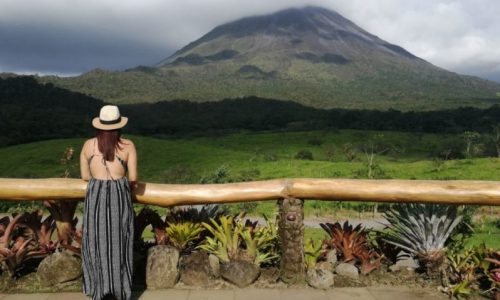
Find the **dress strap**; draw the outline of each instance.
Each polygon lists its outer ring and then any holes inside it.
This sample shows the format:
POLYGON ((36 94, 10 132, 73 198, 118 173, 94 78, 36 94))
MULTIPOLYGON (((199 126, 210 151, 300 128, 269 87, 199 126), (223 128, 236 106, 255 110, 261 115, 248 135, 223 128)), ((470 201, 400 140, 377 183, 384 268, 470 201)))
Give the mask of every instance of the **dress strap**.
POLYGON ((113 177, 112 177, 108 167, 106 163, 106 160, 104 159, 104 155, 102 158, 102 161, 106 168, 107 173, 110 178, 114 180, 113 177))
MULTIPOLYGON (((126 162, 121 158, 118 156, 115 148, 115 156, 119 161, 124 168, 125 172, 125 174, 128 170, 126 162)), ((104 155, 102 155, 101 163, 105 166, 107 173, 108 174, 110 178, 114 180, 109 170, 108 166, 104 157, 104 155)), ((93 151, 93 152, 91 156, 90 156, 88 160, 89 168, 90 170, 90 163, 93 157, 96 156, 95 152, 96 148, 96 144, 97 138, 94 140, 93 151)))

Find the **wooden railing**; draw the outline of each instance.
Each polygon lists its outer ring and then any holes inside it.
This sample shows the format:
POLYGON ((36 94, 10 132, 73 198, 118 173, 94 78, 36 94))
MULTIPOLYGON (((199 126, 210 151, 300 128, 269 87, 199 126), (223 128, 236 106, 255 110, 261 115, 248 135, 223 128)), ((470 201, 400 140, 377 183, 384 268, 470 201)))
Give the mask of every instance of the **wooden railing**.
MULTIPOLYGON (((348 201, 355 201, 421 203, 500 205, 500 183, 495 181, 478 181, 460 180, 444 181, 422 180, 373 180, 339 179, 291 178, 237 183, 213 184, 166 184, 140 183, 139 188, 134 191, 134 202, 165 207, 169 206, 193 204, 226 203, 272 200, 289 198, 348 201)), ((82 200, 85 196, 87 182, 80 179, 63 179, 59 178, 41 179, 18 179, 0 178, 0 200, 38 200, 53 199, 82 200)))
MULTIPOLYGON (((236 183, 218 184, 163 184, 141 183, 133 194, 134 202, 162 206, 220 203, 273 200, 278 200, 279 210, 278 222, 280 243, 284 254, 281 258, 281 279, 288 283, 303 282, 305 274, 304 253, 304 234, 303 211, 304 199, 384 202, 462 204, 500 205, 500 184, 493 181, 436 181, 414 180, 367 180, 333 179, 294 178, 236 183)), ((54 199, 81 200, 85 197, 87 182, 79 179, 14 179, 0 178, 0 199, 17 201, 54 199)))

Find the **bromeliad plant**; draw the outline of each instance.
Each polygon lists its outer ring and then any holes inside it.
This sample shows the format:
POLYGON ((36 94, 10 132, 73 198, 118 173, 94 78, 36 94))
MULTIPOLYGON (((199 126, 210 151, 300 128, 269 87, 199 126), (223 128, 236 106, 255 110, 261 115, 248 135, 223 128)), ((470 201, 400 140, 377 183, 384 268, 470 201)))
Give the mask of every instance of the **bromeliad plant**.
POLYGON ((140 253, 144 253, 147 249, 155 244, 158 245, 162 245, 166 244, 167 240, 165 230, 165 224, 164 222, 156 211, 147 207, 143 207, 134 217, 134 248, 136 252, 140 253), (151 231, 154 232, 155 242, 145 241, 142 236, 147 226, 151 225, 152 229, 151 231))
POLYGON ((59 241, 52 241, 51 239, 52 235, 56 228, 54 220, 51 214, 42 221, 43 213, 43 209, 38 209, 30 213, 26 213, 22 216, 20 220, 20 224, 24 229, 24 233, 26 238, 32 238, 36 243, 37 241, 40 253, 50 254, 54 252, 58 247, 59 241))
POLYGON ((27 217, 27 212, 22 214, 14 214, 12 219, 5 217, 1 220, 3 234, 0 238, 0 261, 4 261, 11 276, 16 275, 18 271, 22 268, 24 264, 28 259, 37 258, 42 258, 52 253, 45 248, 41 248, 35 233, 28 228, 27 225, 22 223, 23 219, 27 217))
POLYGON ((227 263, 239 257, 240 253, 239 249, 241 244, 240 233, 244 226, 233 225, 233 217, 221 216, 218 222, 213 219, 210 219, 212 225, 204 222, 202 224, 213 236, 206 236, 206 243, 199 246, 199 248, 204 250, 217 256, 222 263, 227 263))
POLYGON ((394 264, 398 261, 410 256, 407 253, 403 252, 401 248, 397 246, 387 242, 387 226, 384 230, 380 231, 375 231, 372 241, 373 246, 384 256, 384 260, 390 265, 394 264))
POLYGON ((198 223, 186 222, 180 223, 168 223, 168 227, 166 229, 166 235, 167 233, 169 243, 178 249, 182 253, 189 252, 196 246, 195 242, 200 238, 201 234, 205 229, 202 225, 198 223))
MULTIPOLYGON (((272 265, 276 264, 279 257, 278 242, 278 231, 276 223, 264 215, 264 220, 265 218, 267 226, 258 226, 256 222, 252 223, 247 219, 240 233, 241 237, 243 238, 249 260, 253 260, 256 265, 268 264, 272 265)), ((241 226, 241 221, 239 221, 237 226, 241 226)))
POLYGON ((354 227, 347 221, 345 221, 342 226, 339 222, 333 223, 321 223, 320 226, 329 234, 330 238, 326 243, 328 247, 336 249, 341 255, 344 262, 354 262, 359 265, 359 268, 362 274, 367 274, 379 267, 384 256, 379 255, 372 247, 368 238, 368 231, 359 224, 354 227))
POLYGON ((342 256, 343 261, 347 262, 351 261, 355 259, 354 253, 359 249, 367 242, 366 233, 365 229, 359 224, 353 228, 353 226, 347 221, 345 221, 342 226, 339 222, 333 223, 321 223, 320 225, 328 234, 331 238, 326 242, 331 248, 335 248, 342 256))
POLYGON ((306 264, 307 270, 313 270, 315 267, 317 263, 319 258, 325 253, 325 250, 323 246, 323 241, 319 240, 308 239, 304 245, 305 257, 306 264))
POLYGON ((425 204, 395 204, 383 214, 391 225, 387 232, 386 241, 399 247, 411 255, 415 256, 420 266, 426 270, 429 276, 442 271, 442 266, 445 260, 445 243, 456 226, 461 222, 462 218, 459 214, 456 206, 447 205, 425 204))
POLYGON ((500 299, 500 251, 489 251, 486 256, 485 261, 489 263, 485 270, 486 274, 488 277, 492 285, 492 289, 494 294, 495 299, 500 299))
POLYGON ((78 243, 77 234, 76 224, 78 223, 78 218, 74 216, 78 202, 74 201, 57 200, 45 200, 43 203, 45 207, 46 207, 55 223, 55 227, 57 232, 58 238, 58 242, 60 246, 71 250, 77 254, 80 254, 81 249, 81 243, 78 243))
POLYGON ((237 220, 233 217, 221 216, 218 221, 211 219, 211 224, 205 223, 201 223, 212 235, 205 238, 205 244, 200 245, 199 248, 204 250, 217 256, 222 263, 228 263, 232 260, 247 260, 259 265, 275 260, 279 257, 276 253, 276 243, 278 239, 277 230, 275 223, 268 220, 267 226, 257 226, 254 228, 251 226, 247 226, 239 219, 237 220))
POLYGON ((452 297, 459 299, 463 299, 469 297, 479 286, 479 280, 486 275, 484 275, 484 270, 487 269, 487 261, 484 260, 487 250, 484 245, 483 245, 476 249, 466 248, 448 250, 446 255, 447 261, 447 266, 444 287, 445 285, 445 291, 452 297))
POLYGON ((179 223, 188 221, 193 223, 197 223, 208 222, 212 219, 218 220, 221 216, 225 216, 229 215, 229 211, 225 208, 221 206, 216 204, 210 205, 199 205, 191 206, 175 207, 171 209, 169 213, 165 217, 165 223, 179 223))

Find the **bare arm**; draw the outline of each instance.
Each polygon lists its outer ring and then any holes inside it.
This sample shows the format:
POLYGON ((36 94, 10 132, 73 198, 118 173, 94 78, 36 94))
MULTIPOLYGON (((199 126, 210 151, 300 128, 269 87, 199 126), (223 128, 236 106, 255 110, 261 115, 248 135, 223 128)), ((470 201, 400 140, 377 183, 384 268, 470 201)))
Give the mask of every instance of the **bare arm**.
POLYGON ((127 164, 128 172, 128 177, 130 184, 132 188, 136 188, 137 186, 138 179, 137 162, 137 156, 136 149, 134 144, 131 140, 129 143, 129 151, 127 164))
POLYGON ((86 141, 83 146, 80 155, 80 166, 81 178, 86 181, 90 180, 91 176, 90 169, 88 164, 88 160, 86 154, 86 150, 88 147, 88 141, 86 141))

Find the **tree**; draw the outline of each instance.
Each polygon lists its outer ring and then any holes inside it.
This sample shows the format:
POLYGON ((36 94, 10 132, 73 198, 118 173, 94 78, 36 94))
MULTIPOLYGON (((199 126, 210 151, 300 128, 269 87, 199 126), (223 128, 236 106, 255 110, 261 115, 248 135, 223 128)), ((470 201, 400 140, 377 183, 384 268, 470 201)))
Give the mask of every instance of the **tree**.
POLYGON ((497 152, 497 157, 500 157, 500 123, 497 123, 497 124, 493 126, 493 141, 494 141, 497 152))
POLYGON ((481 136, 478 132, 472 131, 465 131, 462 135, 463 140, 464 138, 465 145, 464 154, 466 158, 471 158, 475 155, 481 154, 484 149, 484 148, 483 144, 478 143, 480 140, 481 136))
POLYGON ((376 172, 377 168, 379 167, 376 162, 375 159, 377 155, 381 155, 390 151, 393 147, 389 144, 388 144, 383 141, 385 135, 381 134, 375 134, 364 144, 361 146, 362 150, 365 155, 367 162, 367 175, 368 179, 373 179, 380 178, 381 174, 376 172))
MULTIPOLYGON (((374 134, 362 147, 362 151, 364 152, 367 162, 367 175, 368 179, 374 179, 384 177, 383 171, 377 163, 376 163, 375 159, 377 155, 381 155, 389 151, 395 147, 385 142, 383 134, 374 134)), ((373 207, 373 218, 377 212, 378 208, 378 204, 376 202, 373 207)))

